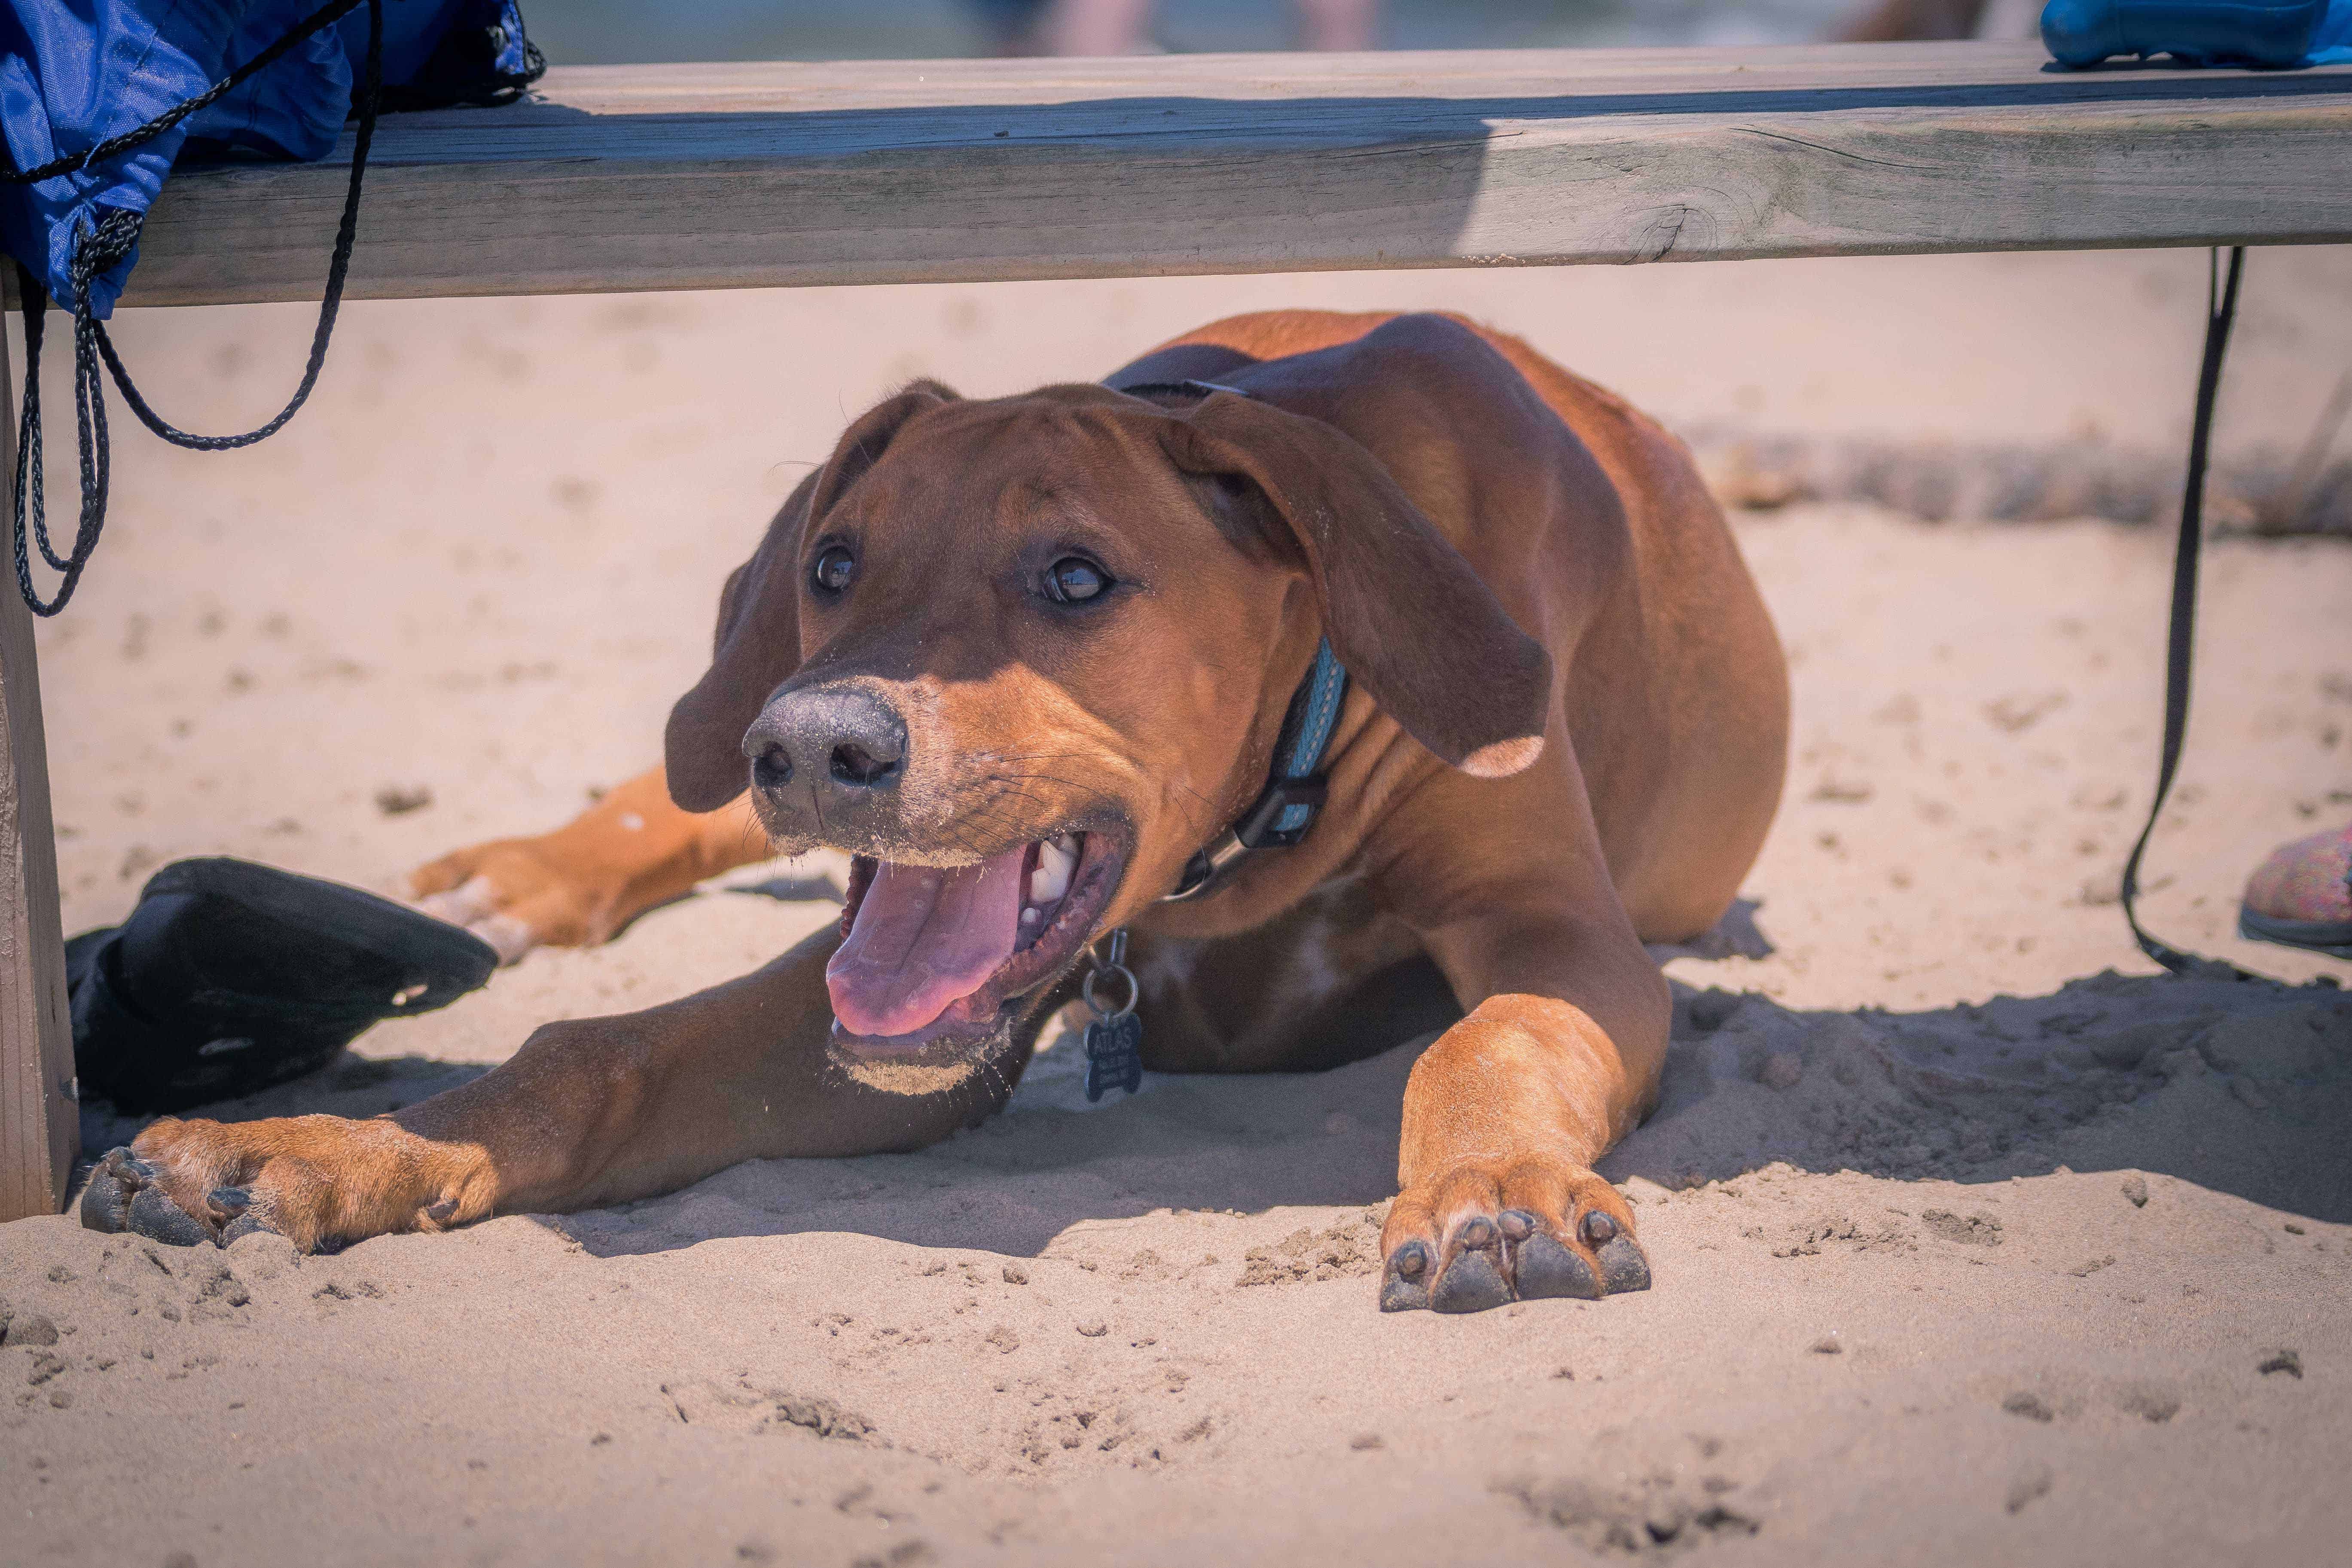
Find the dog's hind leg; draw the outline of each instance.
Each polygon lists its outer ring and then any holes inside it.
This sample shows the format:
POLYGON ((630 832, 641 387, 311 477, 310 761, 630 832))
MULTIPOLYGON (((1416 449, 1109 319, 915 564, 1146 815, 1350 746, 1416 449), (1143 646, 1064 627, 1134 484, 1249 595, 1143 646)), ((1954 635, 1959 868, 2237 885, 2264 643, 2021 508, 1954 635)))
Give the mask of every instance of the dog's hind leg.
POLYGON ((467 928, 497 948, 510 963, 536 946, 585 946, 606 942, 639 914, 685 894, 702 879, 767 858, 771 849, 745 796, 711 814, 686 813, 670 801, 663 769, 657 768, 608 791, 592 808, 553 832, 535 837, 497 840, 455 851, 412 872, 409 889, 427 912, 467 928))
POLYGON ((483 1077, 391 1115, 361 1121, 318 1115, 235 1123, 162 1119, 101 1161, 80 1204, 84 1224, 180 1243, 231 1240, 250 1228, 281 1232, 303 1248, 383 1233, 442 1229, 497 1213, 572 1210, 670 1191, 750 1157, 853 1155, 923 1147, 1002 1106, 1034 1038, 1032 1026, 960 1077, 944 1068, 930 1093, 887 1092, 854 1079, 831 1058, 824 963, 840 939, 826 931, 751 975, 641 1014, 557 1023, 538 1030, 511 1059, 483 1077))

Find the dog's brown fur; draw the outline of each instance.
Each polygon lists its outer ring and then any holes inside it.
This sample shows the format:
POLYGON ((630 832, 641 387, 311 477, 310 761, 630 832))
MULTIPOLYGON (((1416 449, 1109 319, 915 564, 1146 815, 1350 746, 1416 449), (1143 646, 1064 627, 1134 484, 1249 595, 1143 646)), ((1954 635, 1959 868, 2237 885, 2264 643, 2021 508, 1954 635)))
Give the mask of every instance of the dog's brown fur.
MULTIPOLYGON (((1668 992, 1640 942, 1691 936, 1722 915, 1776 809, 1786 754, 1786 668, 1760 599, 1685 451, 1651 421, 1511 338, 1448 318, 1294 311, 1234 318, 1176 340, 1109 379, 1108 388, 1201 378, 1247 388, 1199 400, 1068 387, 977 405, 919 385, 861 419, 728 584, 711 672, 673 715, 667 763, 552 836, 461 851, 418 873, 419 893, 466 896, 548 942, 589 942, 721 868, 766 854, 753 809, 791 845, 812 837, 783 799, 744 795, 742 739, 777 688, 852 679, 885 689, 910 715, 910 796, 891 857, 988 852, 1080 820, 1132 839, 1103 928, 1131 926, 1153 1068, 1253 1071, 1331 1063, 1395 1043, 1397 978, 1433 963, 1464 1011, 1412 1070, 1386 1252, 1386 1304, 1454 1306, 1645 1283, 1627 1208, 1591 1165, 1651 1105, 1667 1042, 1668 992), (1161 904, 1186 859, 1261 788, 1286 702, 1327 634, 1354 679, 1327 760, 1330 801, 1302 846, 1254 857, 1198 900, 1161 904), (1139 586, 1110 614, 1067 633, 1006 606, 973 551, 1089 530, 1139 586), (867 530, 866 574, 837 606, 803 591, 808 542, 833 527, 867 530)), ((549 1025, 490 1075, 385 1119, 155 1123, 134 1146, 182 1208, 219 1224, 215 1187, 245 1188, 257 1215, 299 1243, 460 1224, 496 1211, 582 1207, 668 1190, 744 1158, 909 1149, 944 1136, 999 1106, 1065 984, 1041 988, 1003 1052, 911 1095, 860 1079, 828 1041, 827 932, 744 979, 640 1015, 549 1025)))

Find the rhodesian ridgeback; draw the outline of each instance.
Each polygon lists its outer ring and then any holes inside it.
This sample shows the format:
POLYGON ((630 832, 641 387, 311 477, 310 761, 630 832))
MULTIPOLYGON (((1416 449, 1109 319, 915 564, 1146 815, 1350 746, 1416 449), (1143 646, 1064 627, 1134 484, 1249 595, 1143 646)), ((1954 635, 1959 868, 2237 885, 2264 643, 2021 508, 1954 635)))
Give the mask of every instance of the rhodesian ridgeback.
POLYGON ((1461 1010, 1410 1071, 1380 1304, 1468 1311, 1522 1298, 1599 1296, 1650 1284, 1630 1209, 1593 1164, 1652 1105, 1669 1035, 1670 993, 1642 942, 1691 937, 1721 917, 1762 842, 1782 787, 1789 700, 1782 650, 1727 526, 1682 447, 1646 417, 1508 337, 1449 317, 1293 311, 1225 320, 1163 346, 1102 382, 978 401, 919 382, 856 419, 724 586, 709 670, 670 715, 664 763, 554 834, 465 850, 417 873, 417 890, 507 944, 591 942, 729 866, 826 846, 854 858, 843 922, 740 980, 636 1015, 549 1024, 487 1076, 375 1120, 159 1121, 102 1163, 83 1205, 89 1222, 194 1242, 270 1228, 302 1246, 646 1197, 747 1159, 908 1151, 965 1129, 1004 1103, 1046 1019, 1080 992, 1106 937, 1125 929, 1150 1068, 1251 1072, 1330 1065, 1397 1045, 1396 977, 1433 966, 1461 1010))

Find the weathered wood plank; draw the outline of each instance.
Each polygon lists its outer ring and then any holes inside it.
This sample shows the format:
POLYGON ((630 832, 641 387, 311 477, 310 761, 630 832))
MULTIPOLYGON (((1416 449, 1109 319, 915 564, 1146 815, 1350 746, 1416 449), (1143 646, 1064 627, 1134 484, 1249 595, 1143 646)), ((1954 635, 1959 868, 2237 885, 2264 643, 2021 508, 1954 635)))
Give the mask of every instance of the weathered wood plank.
MULTIPOLYGON (((0 728, 6 744, 0 753, 0 1221, 58 1212, 79 1147, 79 1111, 69 1091, 74 1074, 64 970, 58 883, 32 617, 16 590, 11 565, 0 592, 0 728)), ((12 498, 16 443, 13 417, 0 417, 0 489, 12 498)), ((0 352, 0 411, 15 409, 11 366, 0 352)), ((10 515, 14 500, 0 498, 0 518, 10 515)), ((0 293, 0 306, 13 307, 13 289, 0 293)))
MULTIPOLYGON (((791 64, 556 69, 532 104, 387 118, 379 132, 350 292, 361 298, 724 287, 2352 239, 2352 67, 2281 74, 2134 68, 2055 74, 2032 46, 1958 43, 1782 48, 1165 58, 1143 60, 791 64)), ((183 171, 157 204, 127 303, 175 304, 316 298, 347 173, 332 162, 183 171)))

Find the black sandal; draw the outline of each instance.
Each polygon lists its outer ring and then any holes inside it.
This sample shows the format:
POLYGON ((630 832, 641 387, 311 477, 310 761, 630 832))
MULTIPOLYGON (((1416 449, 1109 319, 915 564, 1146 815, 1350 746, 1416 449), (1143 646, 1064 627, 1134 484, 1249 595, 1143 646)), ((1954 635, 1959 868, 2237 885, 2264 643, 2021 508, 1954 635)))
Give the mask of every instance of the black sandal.
POLYGON ((175 861, 151 879, 126 922, 74 937, 66 944, 76 1066, 83 1095, 106 1098, 127 1115, 179 1110, 202 1102, 244 1096, 322 1067, 361 1032, 383 1019, 432 1011, 482 985, 499 964, 496 950, 460 928, 357 889, 224 857, 175 861))

